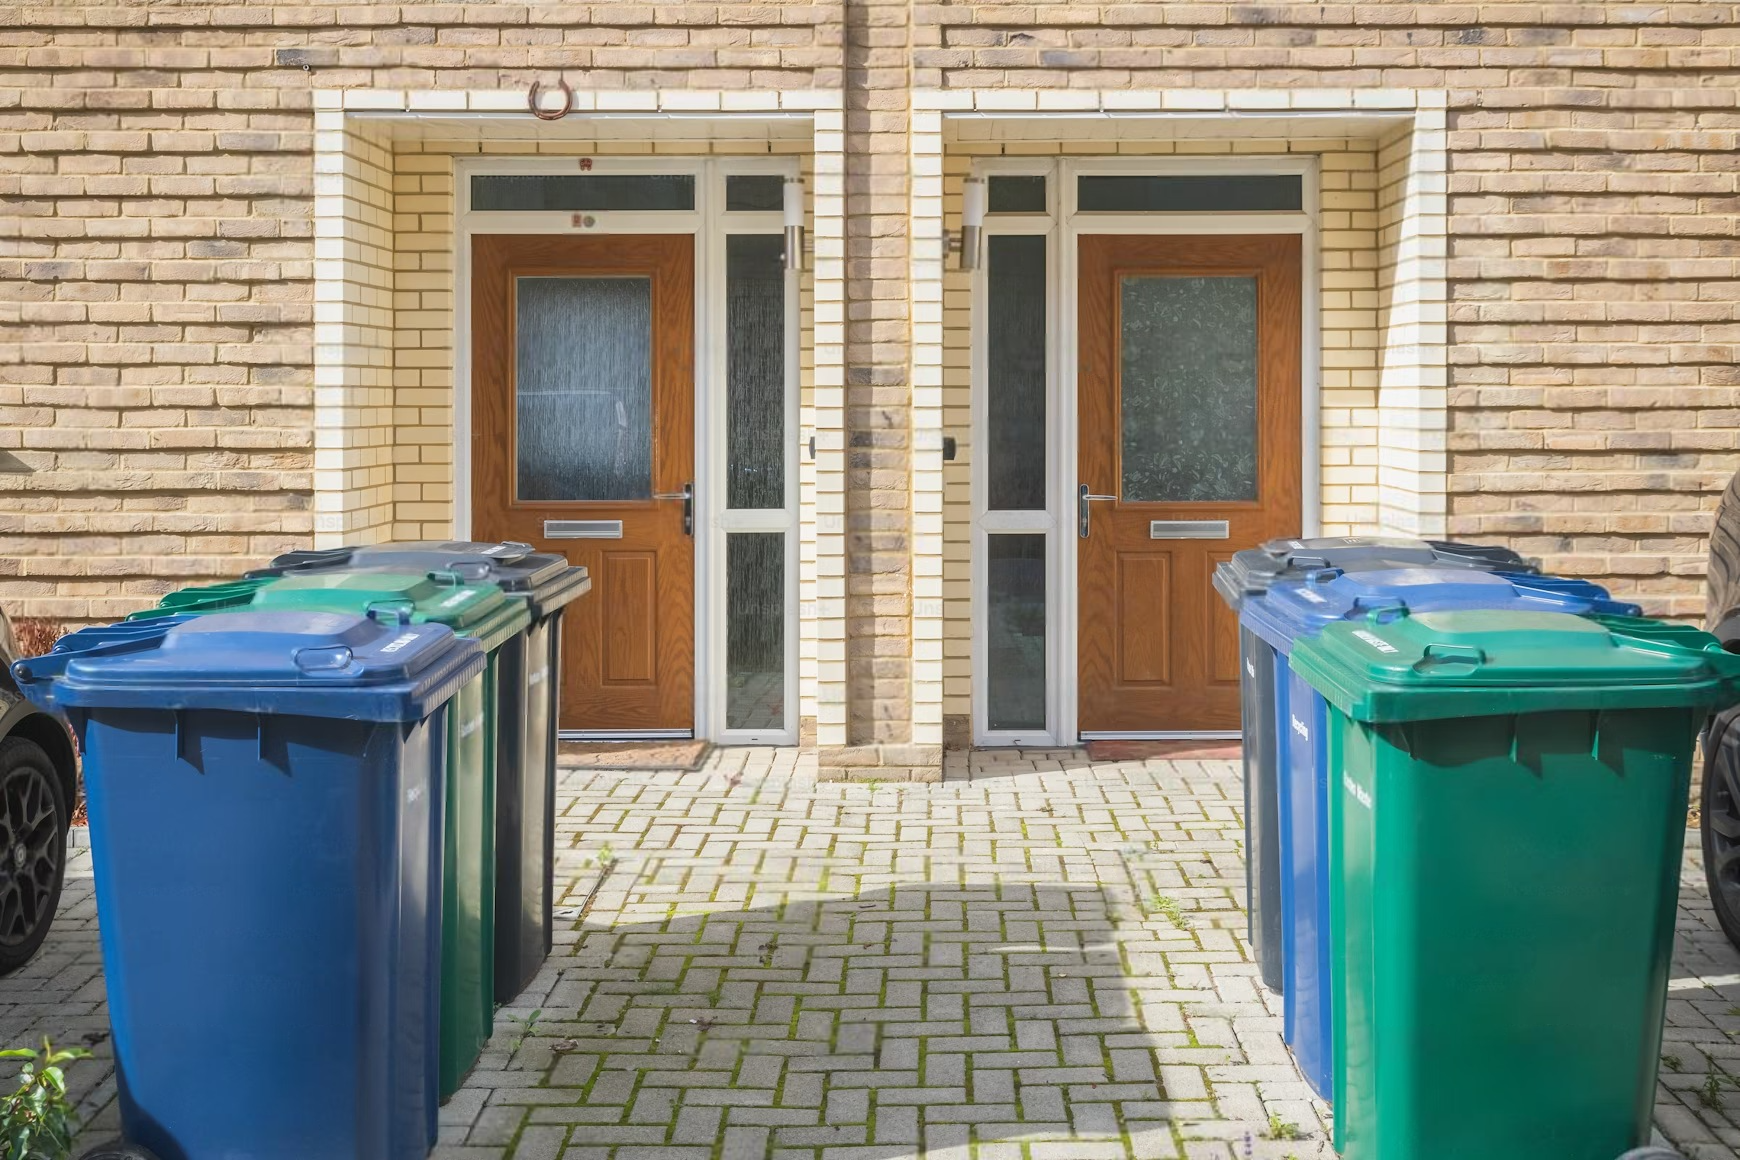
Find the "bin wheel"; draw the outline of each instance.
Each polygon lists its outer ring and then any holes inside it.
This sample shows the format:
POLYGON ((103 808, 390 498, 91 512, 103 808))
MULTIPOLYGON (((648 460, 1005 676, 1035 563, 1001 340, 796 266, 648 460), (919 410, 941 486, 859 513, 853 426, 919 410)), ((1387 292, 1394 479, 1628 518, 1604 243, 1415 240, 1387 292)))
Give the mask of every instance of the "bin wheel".
POLYGON ((82 1154, 80 1160, 159 1160, 156 1155, 143 1147, 118 1139, 100 1145, 82 1154))
POLYGON ((1699 830, 1708 890, 1717 921, 1731 943, 1740 949, 1740 751, 1733 751, 1726 736, 1735 728, 1736 714, 1731 710, 1717 716, 1707 730, 1704 742, 1705 762, 1700 799, 1701 815, 1699 830))
POLYGON ((61 779, 47 755, 35 742, 19 737, 0 739, 0 976, 19 969, 35 955, 52 925, 61 895, 64 875, 68 808, 61 779))
POLYGON ((1650 1146, 1632 1150, 1622 1155, 1618 1160, 1687 1160, 1682 1154, 1669 1148, 1663 1147, 1650 1146))

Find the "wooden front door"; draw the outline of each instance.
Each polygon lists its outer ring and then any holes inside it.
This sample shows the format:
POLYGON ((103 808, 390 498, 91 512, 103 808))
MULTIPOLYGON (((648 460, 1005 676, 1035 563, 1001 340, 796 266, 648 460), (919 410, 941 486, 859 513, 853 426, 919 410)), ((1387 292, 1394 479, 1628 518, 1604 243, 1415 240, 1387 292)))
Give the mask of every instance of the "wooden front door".
POLYGON ((569 607, 563 622, 561 728, 607 734, 670 733, 692 730, 694 698, 694 236, 673 234, 640 236, 489 235, 472 238, 472 452, 473 538, 525 542, 590 569, 593 590, 569 607))
POLYGON ((1083 733, 1237 730, 1239 723, 1237 620, 1210 587, 1213 568, 1235 551, 1301 531, 1301 239, 1287 236, 1083 236, 1079 251, 1078 497, 1079 730, 1083 733))

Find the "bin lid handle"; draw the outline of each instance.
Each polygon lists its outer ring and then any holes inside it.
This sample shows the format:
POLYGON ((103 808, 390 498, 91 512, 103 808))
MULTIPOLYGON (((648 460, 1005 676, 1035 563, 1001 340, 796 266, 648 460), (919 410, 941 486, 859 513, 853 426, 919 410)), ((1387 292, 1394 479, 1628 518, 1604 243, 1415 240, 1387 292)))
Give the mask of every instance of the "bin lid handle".
POLYGON ((1460 665, 1472 668, 1484 664, 1488 658, 1484 650, 1476 645, 1433 642, 1426 645, 1421 658, 1413 667, 1418 671, 1446 665, 1460 665))
POLYGON ((465 580, 456 569, 448 568, 430 570, 426 575, 428 579, 441 586, 459 586, 464 584, 465 580))
POLYGON ((462 582, 473 583, 485 581, 490 577, 492 570, 491 566, 483 561, 468 560, 450 562, 443 570, 460 578, 462 582))
POLYGON ((313 646, 297 649, 292 655, 292 659, 298 669, 304 672, 332 672, 345 670, 350 666, 353 656, 352 651, 348 646, 337 645, 335 646, 313 646))
POLYGON ((1311 569, 1305 576, 1305 582, 1309 585, 1314 586, 1325 585, 1344 574, 1344 570, 1337 567, 1326 567, 1311 569))
POLYGON ((487 549, 486 554, 494 558, 505 561, 516 561, 532 554, 535 550, 531 544, 518 541, 504 541, 487 549))
POLYGON ((1387 600, 1381 603, 1362 607, 1362 601, 1356 598, 1354 605, 1354 614, 1365 610, 1367 623, 1374 626, 1383 626, 1404 618, 1411 616, 1411 611, 1406 602, 1399 599, 1387 600))
POLYGON ((379 621, 388 616, 393 617, 395 623, 401 626, 410 625, 415 607, 408 601, 376 601, 367 605, 364 611, 366 616, 373 620, 379 621))

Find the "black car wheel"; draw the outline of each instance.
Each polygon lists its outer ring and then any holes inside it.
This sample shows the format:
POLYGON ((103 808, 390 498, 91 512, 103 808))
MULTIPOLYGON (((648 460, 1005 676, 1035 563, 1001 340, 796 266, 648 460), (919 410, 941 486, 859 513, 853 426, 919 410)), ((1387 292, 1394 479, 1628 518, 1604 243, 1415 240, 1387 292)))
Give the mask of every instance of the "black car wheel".
POLYGON ((1617 1160, 1687 1160, 1682 1154, 1669 1148, 1650 1146, 1629 1151, 1617 1160))
POLYGON ((1707 882, 1712 905, 1719 923, 1730 942, 1740 949, 1740 752, 1734 751, 1729 733, 1734 729, 1735 716, 1731 710, 1716 717, 1706 735, 1703 748, 1706 755, 1701 796, 1700 835, 1707 882))
POLYGON ((53 922, 61 895, 65 868, 68 808, 59 774, 45 752, 32 741, 14 737, 0 740, 0 975, 16 970, 34 957, 53 922))

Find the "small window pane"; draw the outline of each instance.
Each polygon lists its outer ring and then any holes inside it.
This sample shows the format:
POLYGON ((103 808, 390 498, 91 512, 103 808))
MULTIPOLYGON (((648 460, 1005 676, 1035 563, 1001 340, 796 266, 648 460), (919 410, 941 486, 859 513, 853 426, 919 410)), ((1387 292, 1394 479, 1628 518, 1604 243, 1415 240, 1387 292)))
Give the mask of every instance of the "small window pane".
POLYGON ((784 177, 777 175, 727 175, 726 180, 726 210, 732 212, 765 211, 779 212, 783 210, 783 197, 784 177))
POLYGON ((1202 176, 1083 176, 1078 179, 1078 209, 1087 212, 1152 212, 1299 211, 1302 207, 1302 179, 1297 175, 1208 175, 1202 176))
POLYGON ((987 536, 987 728, 991 730, 1044 730, 1046 726, 1046 619, 1045 538, 1044 534, 987 536))
POLYGON ((1257 498, 1257 283, 1253 277, 1189 277, 1125 276, 1120 283, 1121 354, 1119 392, 1121 411, 1122 499, 1128 502, 1248 501, 1257 498))
POLYGON ((732 508, 785 508, 786 307, 782 236, 778 235, 732 235, 727 238, 726 287, 727 342, 727 505, 732 508))
POLYGON ((1042 175, 1022 175, 1018 176, 993 176, 988 179, 988 212, 994 214, 1043 214, 1047 212, 1047 178, 1042 175))
POLYGON ((784 563, 785 535, 777 533, 731 533, 727 540, 727 727, 731 729, 777 730, 784 727, 785 666, 784 563))
POLYGON ((515 391, 518 499, 532 501, 565 501, 643 499, 651 495, 652 289, 646 277, 523 277, 516 279, 515 311, 516 341, 515 391))
POLYGON ((543 175, 477 175, 471 180, 472 209, 488 211, 686 211, 694 209, 694 176, 686 174, 659 174, 649 175, 607 174, 569 175, 547 174, 543 175))
POLYGON ((992 235, 988 240, 986 324, 987 340, 987 502, 989 510, 1044 510, 1046 506, 1046 239, 1042 236, 992 235))

